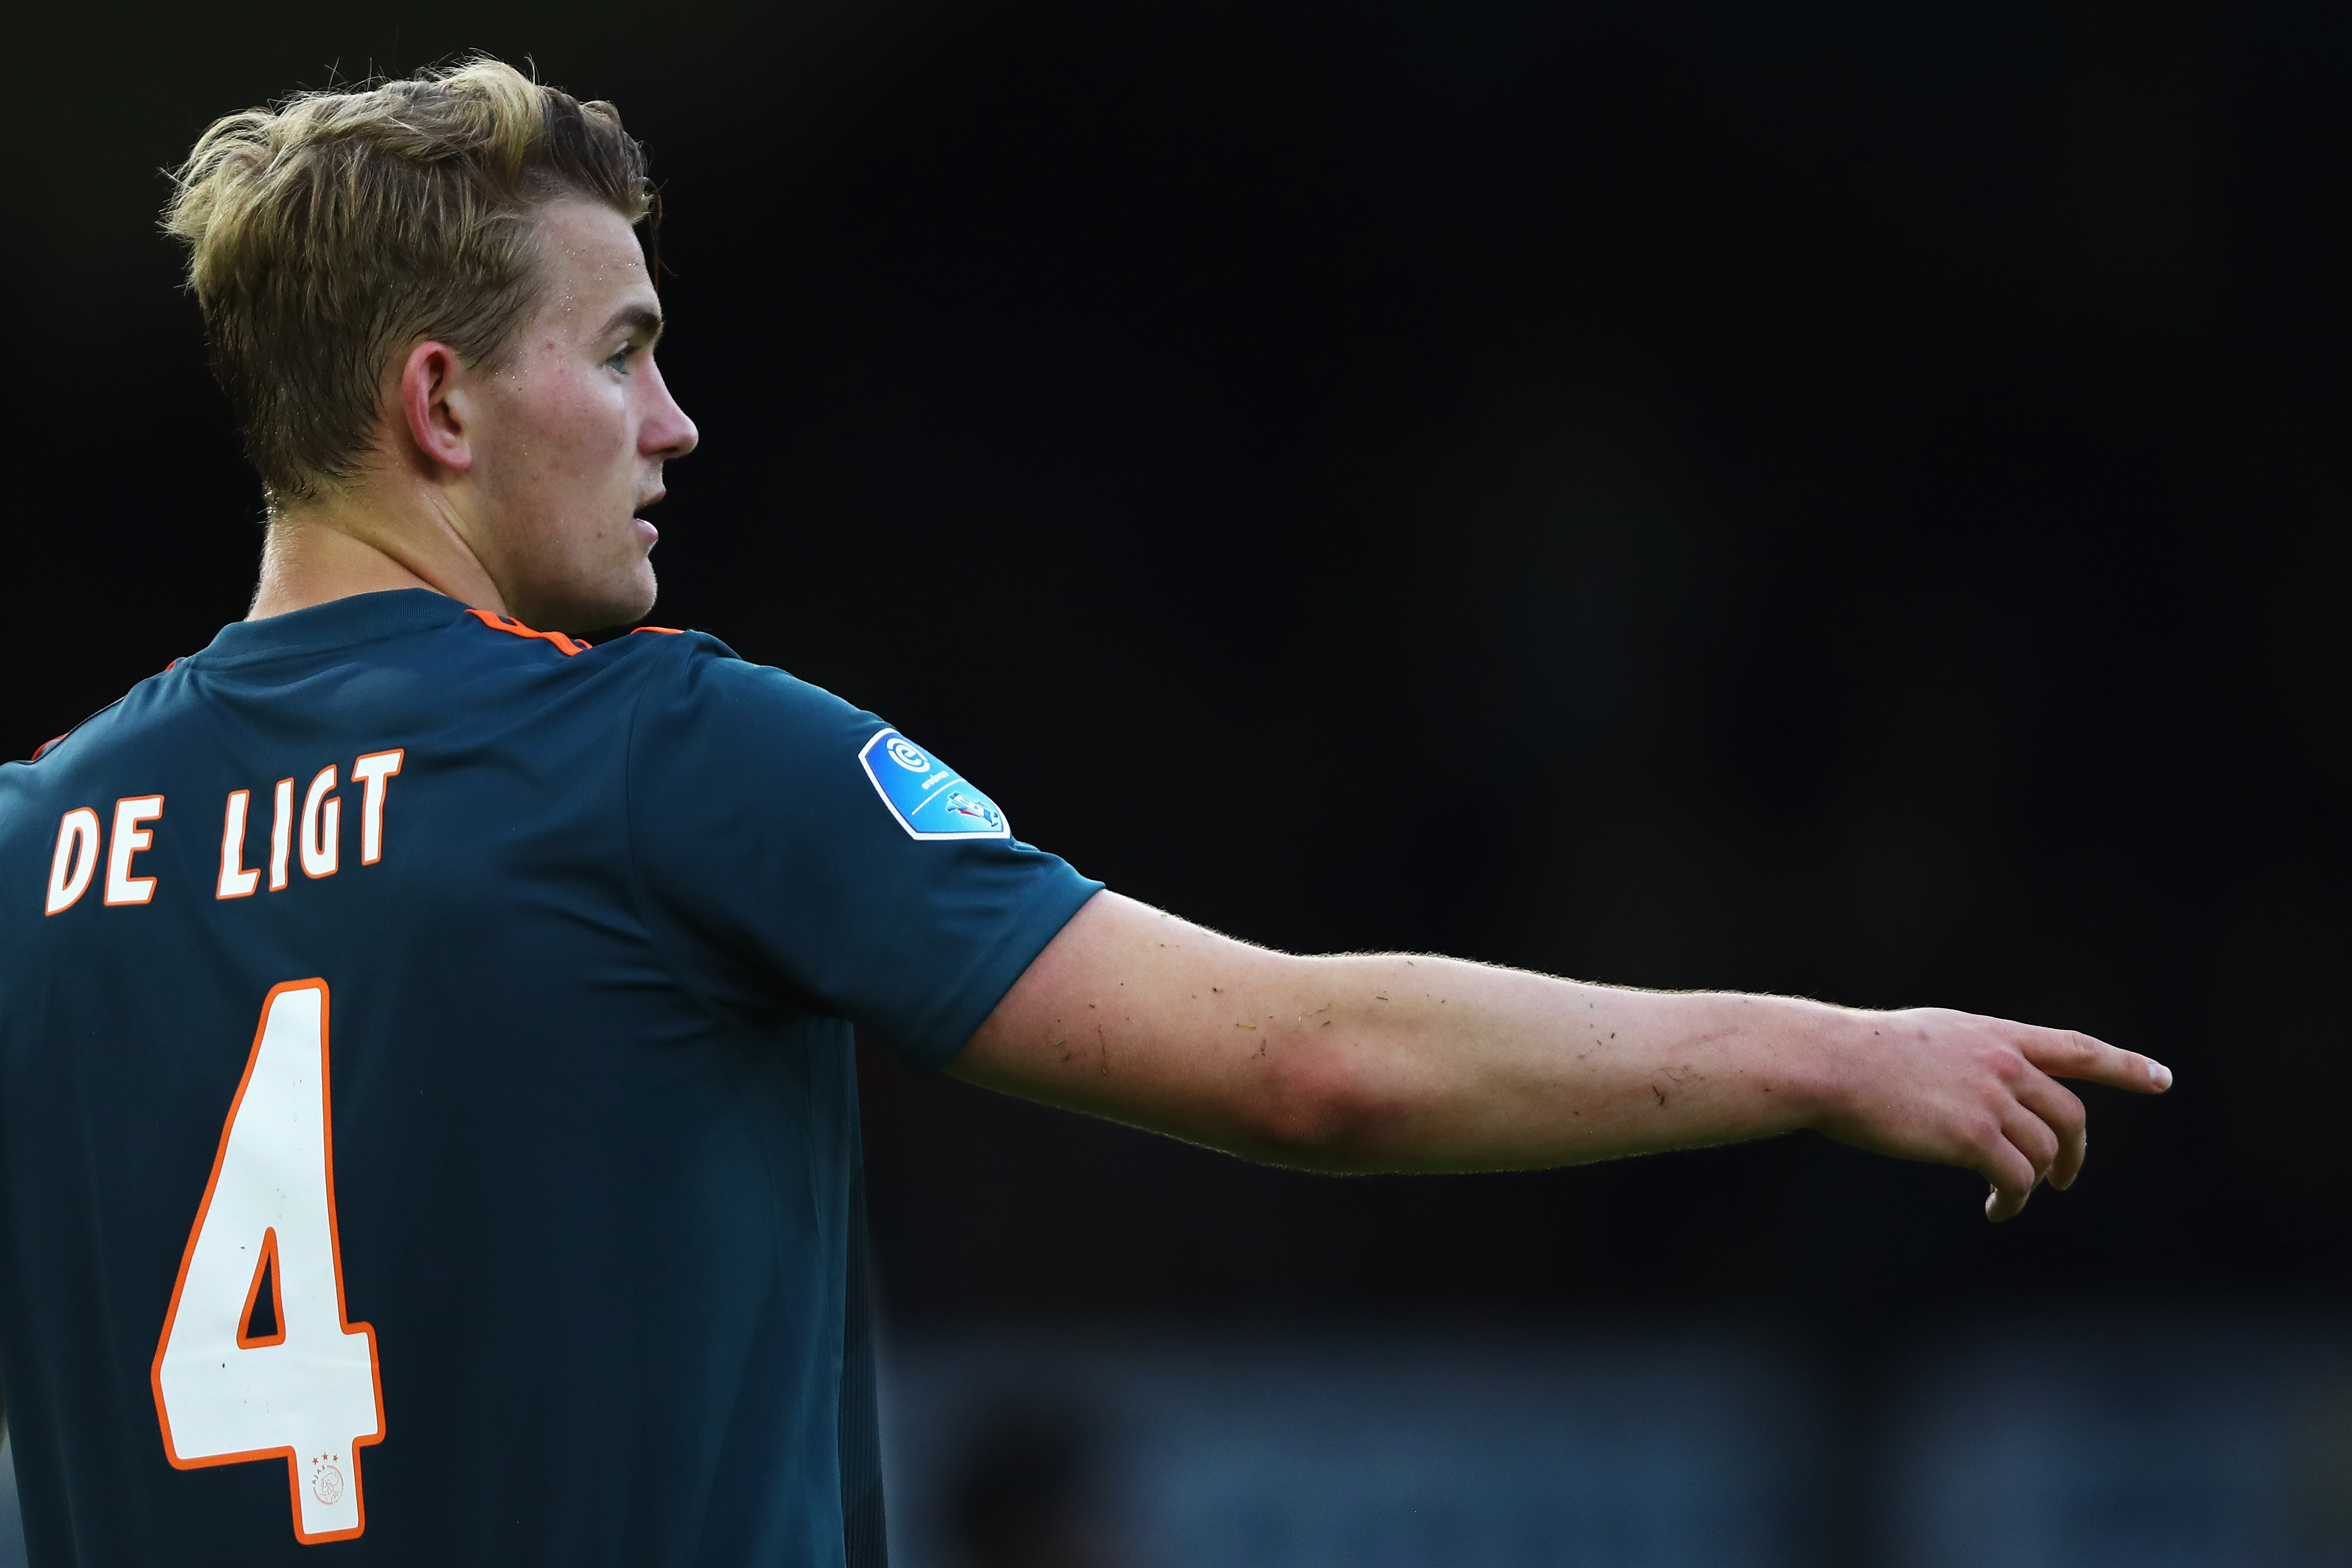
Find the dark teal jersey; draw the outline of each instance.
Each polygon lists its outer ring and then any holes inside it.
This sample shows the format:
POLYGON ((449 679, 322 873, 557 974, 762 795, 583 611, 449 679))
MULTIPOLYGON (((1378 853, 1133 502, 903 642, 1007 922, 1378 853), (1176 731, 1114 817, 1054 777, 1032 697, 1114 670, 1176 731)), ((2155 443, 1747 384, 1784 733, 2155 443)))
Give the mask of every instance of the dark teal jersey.
POLYGON ((1013 837, 995 801, 879 719, 699 635, 643 632, 588 648, 417 590, 368 595, 226 630, 27 763, 0 767, 0 1365, 34 1563, 822 1564, 879 1560, 879 1490, 863 1318, 853 1025, 922 1069, 946 1063, 1097 885, 1013 837))

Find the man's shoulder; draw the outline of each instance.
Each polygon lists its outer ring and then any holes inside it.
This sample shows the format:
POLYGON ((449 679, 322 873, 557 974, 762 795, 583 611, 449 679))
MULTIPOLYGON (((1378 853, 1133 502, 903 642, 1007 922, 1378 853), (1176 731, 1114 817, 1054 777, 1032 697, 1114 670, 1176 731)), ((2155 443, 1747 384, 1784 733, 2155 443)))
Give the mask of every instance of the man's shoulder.
MULTIPOLYGON (((135 684, 121 697, 33 748, 28 755, 0 760, 0 799, 36 794, 84 767, 96 752, 131 736, 152 721, 157 710, 156 691, 184 661, 175 658, 163 669, 135 684)), ((0 810, 0 827, 9 814, 0 810)))
POLYGON ((598 657, 613 652, 639 660, 649 677, 642 688, 645 704, 656 721, 805 731, 812 726, 824 731, 871 729, 882 722, 871 713, 823 687, 780 668, 747 658, 718 637, 706 633, 649 627, 592 650, 598 657))

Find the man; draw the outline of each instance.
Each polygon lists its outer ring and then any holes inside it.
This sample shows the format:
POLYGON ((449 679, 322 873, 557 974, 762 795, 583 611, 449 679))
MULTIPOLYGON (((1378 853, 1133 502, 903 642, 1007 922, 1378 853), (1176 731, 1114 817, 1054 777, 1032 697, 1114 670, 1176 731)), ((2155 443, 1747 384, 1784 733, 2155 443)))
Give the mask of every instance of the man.
POLYGON ((1548 1166, 1813 1128, 1865 1148, 1981 1171, 1996 1220, 2081 1169, 2084 1109, 2058 1077, 2160 1091, 2166 1069, 2081 1036, 1948 1012, 1865 1013, 1777 997, 1629 992, 1426 956, 1294 957, 1248 946, 1121 898, 1018 840, 984 791, 876 717, 689 633, 575 640, 652 607, 650 504, 697 435, 660 378, 644 158, 614 115, 480 59, 459 69, 231 117, 198 142, 170 214, 271 511, 252 614, 0 780, 0 1371, 14 1416, 28 1542, 36 1563, 271 1562, 334 1542, 341 1557, 403 1563, 864 1563, 882 1561, 870 1365, 865 1345, 852 1025, 868 1026, 908 1063, 1265 1160, 1335 1172, 1548 1166))

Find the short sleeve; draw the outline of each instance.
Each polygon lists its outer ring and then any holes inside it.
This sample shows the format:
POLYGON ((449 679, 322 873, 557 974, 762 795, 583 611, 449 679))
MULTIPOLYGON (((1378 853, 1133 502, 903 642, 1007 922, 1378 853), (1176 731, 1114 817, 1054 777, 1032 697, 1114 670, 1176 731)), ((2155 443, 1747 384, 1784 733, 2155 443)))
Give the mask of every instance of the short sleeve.
POLYGON ((819 688, 736 657, 715 640, 689 634, 662 640, 633 715, 626 765, 631 849, 657 935, 688 979, 736 1006, 803 1008, 847 1018, 877 1036, 910 1066, 926 1070, 946 1065, 1045 945, 1101 885, 1014 837, 997 802, 911 738, 819 688))

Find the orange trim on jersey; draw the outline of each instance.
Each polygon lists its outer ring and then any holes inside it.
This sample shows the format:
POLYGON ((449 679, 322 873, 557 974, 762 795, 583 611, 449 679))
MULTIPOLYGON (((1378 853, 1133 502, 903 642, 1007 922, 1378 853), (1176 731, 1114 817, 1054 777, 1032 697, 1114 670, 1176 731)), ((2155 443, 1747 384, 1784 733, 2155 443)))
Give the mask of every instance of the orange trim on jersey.
MULTIPOLYGON (((351 1321, 347 1316, 332 1154, 331 1065, 331 990, 322 977, 274 984, 266 994, 247 1063, 223 1126, 221 1140, 190 1232, 151 1367, 150 1384, 169 1464, 183 1471, 284 1457, 287 1462, 295 1535, 303 1545, 361 1536, 365 1531, 364 1493, 355 1502, 360 1522, 352 1530, 310 1536, 301 1531, 299 1455, 289 1446, 184 1460, 177 1452, 161 1381, 162 1363, 170 1342, 188 1269, 209 1212, 236 1121, 255 1069, 275 999, 282 993, 315 987, 320 994, 320 1096, 330 1248, 340 1330, 366 1335, 376 1404, 376 1432, 373 1435, 353 1436, 353 1486, 358 1487, 356 1449, 383 1442, 386 1427, 375 1332, 371 1323, 351 1321)), ((274 1226, 264 1235, 274 1243, 274 1226)))
POLYGON ((32 754, 29 760, 35 762, 41 760, 47 753, 67 737, 70 731, 61 733, 40 744, 32 754))
POLYGON ((286 1338, 286 1320, 282 1295, 281 1270, 278 1265, 278 1242, 274 1226, 265 1227, 262 1251, 237 1321, 236 1342, 243 1350, 281 1344, 286 1338), (269 1279, 275 1331, 268 1336, 253 1336, 248 1333, 265 1273, 269 1279))
POLYGON ((632 629, 632 635, 642 632, 647 632, 669 635, 685 635, 681 629, 656 626, 641 626, 632 629))
POLYGON ((478 608, 468 608, 467 612, 487 626, 517 637, 544 640, 552 644, 567 656, 577 655, 588 647, 559 632, 543 632, 529 627, 513 617, 501 616, 478 608))

